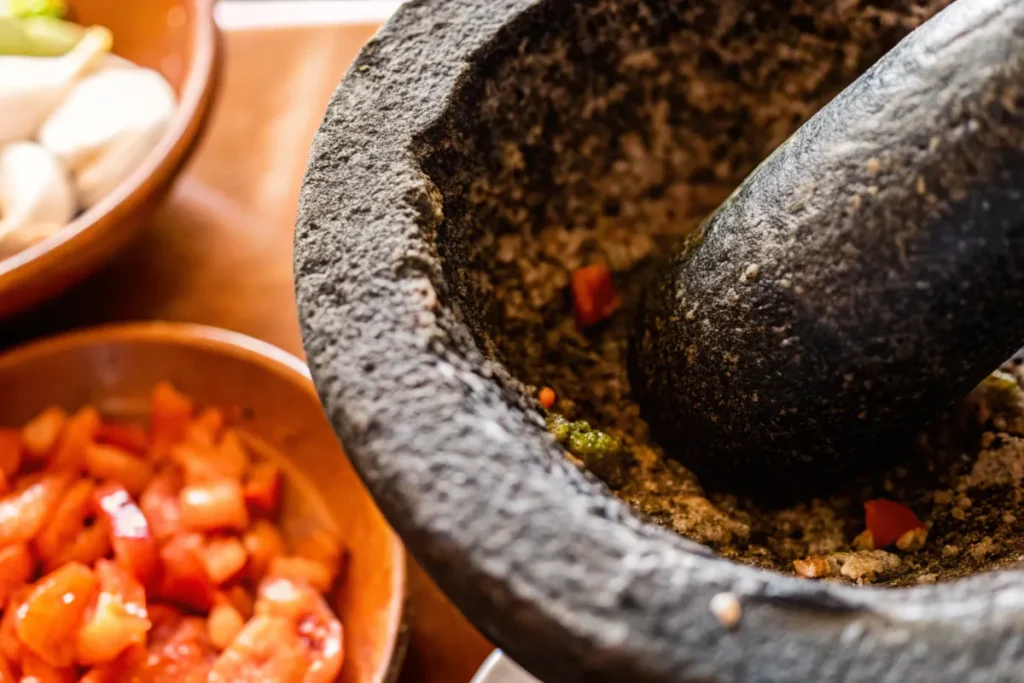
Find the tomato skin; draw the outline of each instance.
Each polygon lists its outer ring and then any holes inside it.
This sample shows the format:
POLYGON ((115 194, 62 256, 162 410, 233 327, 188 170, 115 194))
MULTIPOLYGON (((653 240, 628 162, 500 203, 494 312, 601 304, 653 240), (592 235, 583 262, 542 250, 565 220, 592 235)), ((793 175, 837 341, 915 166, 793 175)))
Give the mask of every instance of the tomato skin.
POLYGON ((871 532, 875 548, 880 549, 893 544, 905 533, 925 526, 911 509, 903 505, 887 499, 876 499, 864 502, 867 529, 871 532))
POLYGON ((110 537, 117 563, 145 585, 154 577, 158 563, 158 552, 157 543, 150 530, 148 520, 123 486, 113 483, 108 483, 96 489, 94 496, 97 508, 110 526, 110 537))

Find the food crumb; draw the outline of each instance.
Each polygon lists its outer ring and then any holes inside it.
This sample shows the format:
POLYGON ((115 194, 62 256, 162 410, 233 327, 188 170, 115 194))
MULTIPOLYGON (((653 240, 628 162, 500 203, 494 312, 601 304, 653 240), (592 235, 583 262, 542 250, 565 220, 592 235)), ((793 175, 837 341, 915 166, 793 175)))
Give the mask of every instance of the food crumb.
POLYGON ((723 627, 730 629, 735 628, 740 622, 742 615, 742 608, 738 598, 735 594, 729 592, 725 592, 714 595, 710 602, 710 609, 723 627))
POLYGON ((871 582, 899 568, 901 564, 900 558, 894 554, 881 550, 861 551, 850 553, 844 562, 840 570, 841 575, 858 582, 871 582))
POLYGON ((952 545, 945 545, 942 550, 942 556, 946 558, 950 558, 955 557, 960 554, 961 550, 960 546, 952 545))
POLYGON ((997 548, 997 544, 993 541, 991 537, 986 536, 980 541, 972 545, 969 549, 969 553, 977 560, 983 559, 994 552, 997 548))
POLYGON ((874 550, 875 548, 873 535, 870 529, 865 529, 852 540, 851 545, 855 550, 874 550))
POLYGON ((922 527, 905 532, 896 542, 897 549, 910 552, 919 550, 924 547, 927 540, 928 533, 926 529, 922 527))
POLYGON ((937 582, 938 578, 938 575, 934 573, 929 573, 921 575, 917 579, 917 583, 921 585, 933 584, 937 582))

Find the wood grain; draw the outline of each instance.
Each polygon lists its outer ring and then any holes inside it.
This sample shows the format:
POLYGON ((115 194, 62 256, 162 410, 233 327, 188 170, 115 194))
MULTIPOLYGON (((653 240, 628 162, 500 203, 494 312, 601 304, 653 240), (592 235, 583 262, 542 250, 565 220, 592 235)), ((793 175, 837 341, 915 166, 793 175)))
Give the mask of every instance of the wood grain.
MULTIPOLYGON (((348 25, 231 32, 225 36, 226 59, 221 92, 208 130, 196 156, 151 225, 106 268, 64 298, 15 320, 0 323, 0 346, 56 331, 108 321, 145 319, 193 321, 236 330, 270 342, 296 354, 302 353, 292 286, 291 252, 295 210, 308 148, 333 89, 360 46, 377 27, 348 25)), ((468 681, 492 647, 447 601, 417 566, 410 567, 411 610, 409 654, 401 679, 405 683, 457 683, 468 681)))

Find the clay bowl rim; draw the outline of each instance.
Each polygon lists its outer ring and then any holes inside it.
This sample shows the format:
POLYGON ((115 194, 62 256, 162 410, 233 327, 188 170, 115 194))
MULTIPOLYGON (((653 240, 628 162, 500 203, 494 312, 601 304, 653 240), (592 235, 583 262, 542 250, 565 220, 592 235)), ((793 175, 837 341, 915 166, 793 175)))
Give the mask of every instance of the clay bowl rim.
MULTIPOLYGON (((194 9, 194 19, 190 27, 194 47, 187 78, 183 84, 175 113, 159 144, 150 153, 118 187, 51 236, 0 261, 0 300, 9 291, 17 291, 33 280, 61 268, 80 257, 74 251, 94 240, 111 240, 123 245, 138 228, 122 225, 122 220, 160 189, 162 183, 150 184, 149 180, 159 175, 166 175, 168 180, 173 180, 196 144, 209 116, 218 78, 218 66, 221 53, 219 31, 215 20, 214 9, 217 0, 187 0, 194 9)), ((14 312, 21 310, 25 305, 15 304, 14 312)), ((114 38, 116 51, 117 34, 114 38)), ((31 296, 21 298, 37 299, 31 296)))
POLYGON ((736 564, 683 538, 642 521, 589 477, 570 464, 524 398, 500 387, 456 309, 450 305, 434 238, 445 213, 440 193, 420 166, 427 131, 436 132, 479 64, 495 52, 516 50, 524 28, 544 23, 547 0, 412 1, 401 8, 361 52, 334 95, 312 147, 297 219, 295 261, 296 289, 307 357, 324 405, 355 466, 410 551, 446 593, 488 637, 531 672, 548 680, 709 680, 718 676, 789 682, 831 671, 844 680, 957 681, 987 671, 995 681, 1024 659, 1024 644, 1014 623, 1024 612, 1021 572, 1008 569, 944 584, 894 589, 813 582, 736 564), (734 594, 743 608, 740 623, 729 629, 711 612, 711 598, 720 593, 734 594), (461 487, 448 486, 444 480, 458 477, 461 487))
MULTIPOLYGON (((36 339, 0 352, 0 368, 15 366, 31 358, 44 357, 60 350, 100 343, 115 342, 119 344, 152 343, 192 348, 234 358, 272 373, 294 385, 318 403, 319 399, 306 365, 296 356, 274 345, 238 332, 201 324, 158 321, 135 322, 106 324, 74 330, 36 339)), ((396 560, 393 581, 396 589, 387 630, 388 636, 385 653, 387 663, 373 683, 391 683, 397 679, 405 657, 409 595, 407 554, 398 536, 391 532, 392 552, 396 560)))

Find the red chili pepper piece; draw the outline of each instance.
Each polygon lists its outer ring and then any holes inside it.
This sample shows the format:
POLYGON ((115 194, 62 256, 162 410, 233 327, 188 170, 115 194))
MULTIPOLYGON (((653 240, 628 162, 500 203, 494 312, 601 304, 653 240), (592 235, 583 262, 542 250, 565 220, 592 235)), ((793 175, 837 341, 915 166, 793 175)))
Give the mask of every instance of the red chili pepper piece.
POLYGON ((877 499, 865 502, 866 526, 873 536, 874 547, 880 549, 895 543, 906 532, 925 526, 911 509, 903 505, 887 499, 877 499))
POLYGON ((576 319, 580 327, 590 327, 599 323, 611 316, 621 306, 621 297, 614 284, 610 270, 603 264, 595 264, 575 270, 572 275, 572 289, 576 319))

